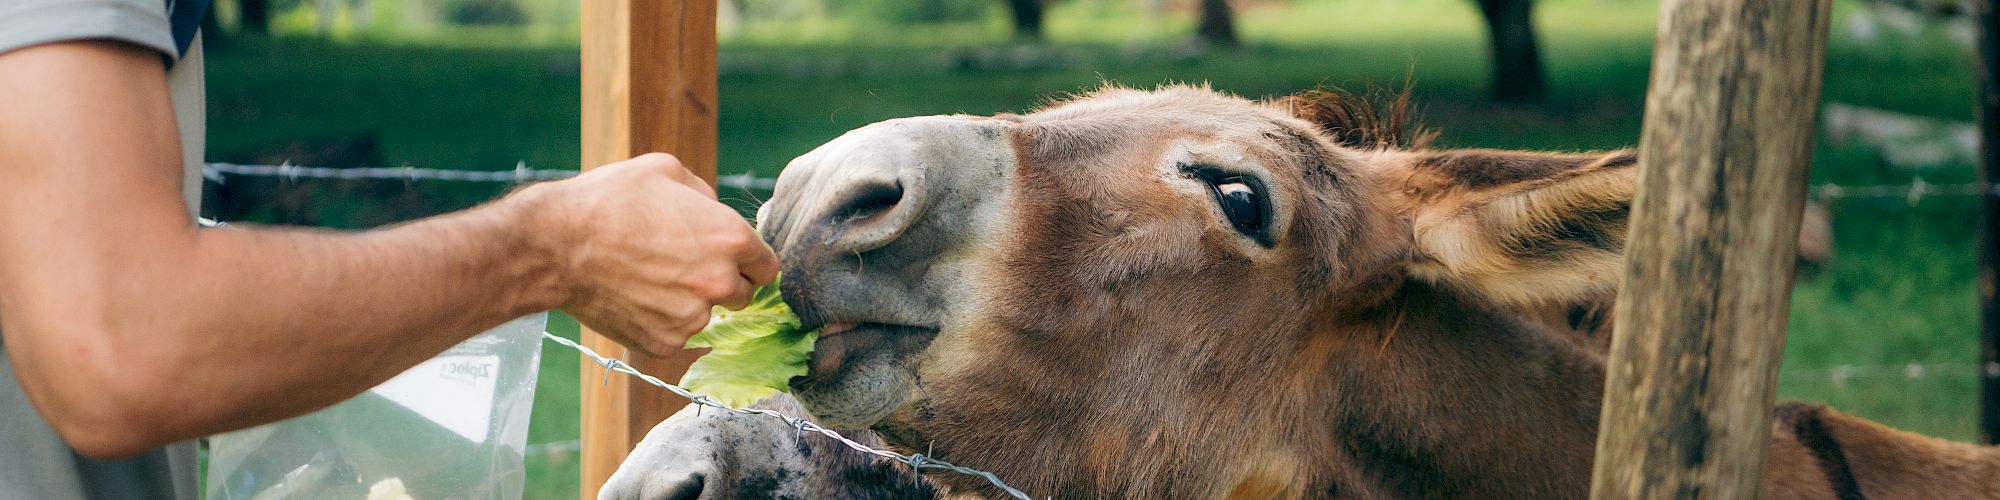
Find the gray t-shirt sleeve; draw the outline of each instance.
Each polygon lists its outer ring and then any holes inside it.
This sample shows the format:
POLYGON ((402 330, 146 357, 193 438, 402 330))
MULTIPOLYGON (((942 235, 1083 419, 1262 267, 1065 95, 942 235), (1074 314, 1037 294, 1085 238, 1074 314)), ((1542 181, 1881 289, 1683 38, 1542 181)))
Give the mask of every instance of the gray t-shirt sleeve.
POLYGON ((164 0, 0 0, 0 53, 45 43, 86 39, 111 39, 130 43, 160 52, 167 57, 174 57, 177 53, 164 0))

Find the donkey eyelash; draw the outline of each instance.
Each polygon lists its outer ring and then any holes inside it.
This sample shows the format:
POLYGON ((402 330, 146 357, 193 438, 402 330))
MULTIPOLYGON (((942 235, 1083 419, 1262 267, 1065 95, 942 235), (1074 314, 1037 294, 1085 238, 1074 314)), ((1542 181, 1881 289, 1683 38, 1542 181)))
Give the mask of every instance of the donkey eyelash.
POLYGON ((1255 241, 1262 247, 1271 248, 1274 242, 1269 230, 1272 225, 1273 209, 1269 194, 1262 181, 1254 176, 1230 172, 1212 165, 1196 164, 1182 164, 1181 169, 1185 176, 1203 181, 1218 209, 1236 230, 1255 241), (1239 206, 1234 203, 1243 203, 1247 191, 1248 206, 1239 206))

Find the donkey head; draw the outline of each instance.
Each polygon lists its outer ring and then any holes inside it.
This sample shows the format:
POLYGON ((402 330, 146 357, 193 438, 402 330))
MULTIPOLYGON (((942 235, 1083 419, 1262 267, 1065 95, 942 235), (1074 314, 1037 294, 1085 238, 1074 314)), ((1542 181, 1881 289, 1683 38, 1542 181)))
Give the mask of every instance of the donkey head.
MULTIPOLYGON (((1190 86, 1150 91, 1109 88, 1025 115, 920 117, 887 121, 853 131, 791 162, 759 216, 760 228, 779 253, 787 274, 785 294, 807 323, 825 327, 808 375, 793 381, 793 390, 816 418, 831 426, 873 428, 899 447, 1014 472, 1057 490, 1089 481, 1099 493, 1146 481, 1256 488, 1255 471, 1207 463, 1194 451, 1222 445, 1283 450, 1305 430, 1296 418, 1326 398, 1328 380, 1317 368, 1390 339, 1398 328, 1381 320, 1405 282, 1421 283, 1494 308, 1595 300, 1613 290, 1634 174, 1630 154, 1586 155, 1402 149, 1357 103, 1326 94, 1257 103, 1190 86), (1065 476, 1035 478, 1053 459, 1069 462, 1065 476)), ((1269 470, 1312 467, 1299 454, 1261 456, 1269 470)), ((1299 486, 1278 480, 1278 494, 1299 486)))

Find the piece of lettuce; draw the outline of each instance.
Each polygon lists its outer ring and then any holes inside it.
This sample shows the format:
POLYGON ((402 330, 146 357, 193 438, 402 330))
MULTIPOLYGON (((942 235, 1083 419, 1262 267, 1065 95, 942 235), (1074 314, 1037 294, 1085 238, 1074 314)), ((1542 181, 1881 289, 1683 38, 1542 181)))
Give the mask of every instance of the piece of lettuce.
POLYGON ((680 383, 681 387, 734 407, 744 407, 786 388, 790 378, 806 374, 809 355, 812 351, 817 332, 807 330, 779 294, 778 282, 755 289, 750 305, 733 312, 718 306, 714 308, 709 326, 685 342, 688 348, 709 348, 710 352, 700 357, 689 368, 680 383))

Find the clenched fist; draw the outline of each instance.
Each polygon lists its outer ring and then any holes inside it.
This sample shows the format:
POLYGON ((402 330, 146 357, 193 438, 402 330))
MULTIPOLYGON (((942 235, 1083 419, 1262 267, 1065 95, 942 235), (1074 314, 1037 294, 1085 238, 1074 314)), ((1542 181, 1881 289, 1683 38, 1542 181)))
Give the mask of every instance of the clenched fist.
POLYGON ((535 185, 515 194, 531 220, 530 238, 561 267, 557 274, 572 290, 561 308, 586 326, 622 344, 657 356, 681 349, 684 341, 707 324, 712 306, 741 307, 748 301, 753 286, 772 282, 779 268, 774 253, 735 210, 717 201, 715 191, 669 154, 653 153, 587 171, 572 179, 535 185))

